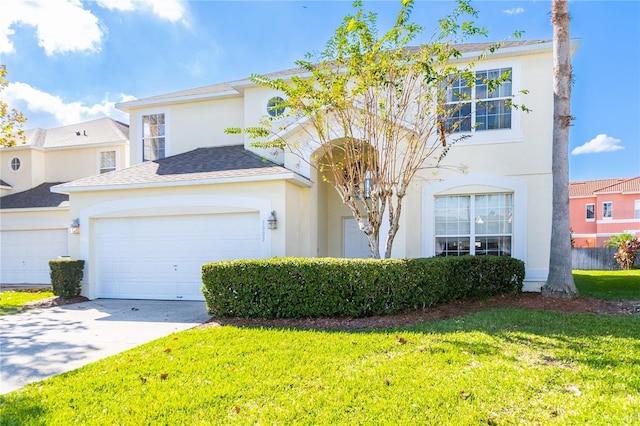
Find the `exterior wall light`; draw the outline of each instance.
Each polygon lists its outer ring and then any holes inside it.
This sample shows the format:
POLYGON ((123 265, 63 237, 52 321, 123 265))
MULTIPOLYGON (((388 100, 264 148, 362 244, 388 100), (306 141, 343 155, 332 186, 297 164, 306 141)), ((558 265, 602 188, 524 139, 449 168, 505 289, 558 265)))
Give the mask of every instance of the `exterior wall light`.
POLYGON ((73 219, 70 225, 69 229, 69 233, 72 234, 80 234, 80 223, 78 218, 74 219, 73 219))
POLYGON ((277 229, 277 227, 278 219, 277 221, 276 210, 272 211, 267 221, 268 227, 268 229, 277 229))

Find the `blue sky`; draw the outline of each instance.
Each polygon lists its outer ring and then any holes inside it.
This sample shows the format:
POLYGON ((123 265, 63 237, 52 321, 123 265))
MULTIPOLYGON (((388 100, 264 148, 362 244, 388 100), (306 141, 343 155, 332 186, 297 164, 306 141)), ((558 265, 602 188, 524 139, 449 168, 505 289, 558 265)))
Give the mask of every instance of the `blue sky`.
MULTIPOLYGON (((0 9, 0 63, 6 64, 11 84, 0 96, 28 118, 27 128, 40 127, 49 128, 107 116, 126 121, 127 117, 113 107, 116 102, 248 77, 251 73, 264 73, 289 68, 307 52, 321 50, 346 13, 352 12, 351 1, 202 1, 182 2, 174 0, 4 0, 0 9)), ((572 15, 571 36, 582 41, 573 61, 575 78, 571 113, 576 117, 570 136, 570 180, 640 176, 640 1, 626 1, 571 1, 569 7, 572 15)), ((553 36, 550 21, 550 1, 476 1, 472 3, 479 12, 478 22, 490 30, 489 40, 500 40, 510 36, 515 29, 524 30, 524 39, 549 39, 553 36)), ((416 43, 427 42, 435 30, 437 21, 454 8, 454 2, 417 0, 412 18, 424 27, 423 35, 416 43)), ((399 2, 369 1, 364 6, 378 14, 379 27, 384 30, 390 26, 396 15, 399 2)))

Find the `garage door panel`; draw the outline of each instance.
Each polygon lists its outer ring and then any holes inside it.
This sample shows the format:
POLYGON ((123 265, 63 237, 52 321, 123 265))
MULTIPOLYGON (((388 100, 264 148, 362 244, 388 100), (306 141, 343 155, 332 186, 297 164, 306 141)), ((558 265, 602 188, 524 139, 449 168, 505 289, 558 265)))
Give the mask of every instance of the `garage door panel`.
POLYGON ((260 257, 260 236, 259 217, 257 213, 237 214, 198 215, 188 216, 126 218, 97 220, 95 225, 96 269, 98 289, 98 297, 202 300, 201 265, 216 260, 260 257))
POLYGON ((0 238, 0 283, 7 284, 13 283, 24 284, 50 284, 49 261, 58 257, 68 255, 68 234, 66 229, 29 230, 13 231, 0 231, 0 238))

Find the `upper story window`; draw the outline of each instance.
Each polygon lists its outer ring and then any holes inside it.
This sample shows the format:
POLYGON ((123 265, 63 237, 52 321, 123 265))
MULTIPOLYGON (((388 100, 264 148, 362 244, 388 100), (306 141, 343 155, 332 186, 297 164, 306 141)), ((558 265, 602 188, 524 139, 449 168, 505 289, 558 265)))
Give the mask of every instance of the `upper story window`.
POLYGON ((11 169, 14 171, 18 171, 19 170, 21 166, 21 162, 19 158, 15 157, 13 158, 12 159, 10 165, 11 165, 11 169))
POLYGON ((480 71, 475 72, 475 85, 470 86, 466 78, 458 78, 445 93, 446 109, 450 112, 445 121, 447 128, 454 132, 471 132, 487 130, 512 129, 512 111, 507 102, 512 96, 511 68, 498 68, 490 70, 480 71), (504 75, 509 76, 506 80, 496 86, 495 82, 504 75))
POLYGON ((116 150, 106 151, 100 152, 100 174, 105 173, 116 170, 116 150))
POLYGON ((165 113, 142 115, 142 127, 143 149, 143 161, 152 161, 164 158, 165 156, 165 113))
POLYGON ((269 116, 275 118, 279 117, 284 114, 285 108, 283 104, 284 100, 282 97, 272 97, 267 103, 267 112, 269 116))
POLYGON ((634 218, 639 219, 640 217, 640 200, 635 200, 634 211, 634 218))
POLYGON ((603 202, 603 218, 606 219, 610 219, 613 217, 612 210, 612 202, 603 202))
POLYGON ((513 193, 508 193, 453 196, 439 196, 435 198, 435 236, 436 254, 440 256, 481 255, 488 255, 511 256, 513 229, 513 193))
POLYGON ((586 220, 595 220, 595 204, 586 204, 586 220))

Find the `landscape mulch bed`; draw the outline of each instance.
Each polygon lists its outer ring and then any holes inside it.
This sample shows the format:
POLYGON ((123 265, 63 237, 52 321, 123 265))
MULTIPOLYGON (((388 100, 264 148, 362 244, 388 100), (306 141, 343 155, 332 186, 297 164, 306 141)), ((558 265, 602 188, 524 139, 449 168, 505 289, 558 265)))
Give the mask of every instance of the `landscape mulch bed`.
POLYGON ((296 319, 268 319, 228 318, 224 319, 216 318, 211 319, 199 327, 206 327, 220 325, 255 326, 282 328, 321 329, 337 329, 348 330, 386 328, 409 325, 432 321, 442 320, 495 308, 517 308, 553 311, 567 313, 586 313, 620 315, 640 314, 640 301, 611 301, 581 297, 571 300, 547 298, 538 293, 523 293, 518 295, 508 295, 495 297, 481 301, 448 303, 414 311, 399 314, 361 318, 318 318, 296 319))
MULTIPOLYGON (((524 293, 516 295, 507 295, 494 297, 486 300, 467 302, 456 302, 434 306, 420 310, 391 315, 356 318, 347 317, 339 318, 272 319, 232 318, 213 318, 198 327, 207 327, 220 325, 255 326, 282 328, 317 329, 338 329, 349 330, 387 328, 414 324, 432 321, 442 320, 495 308, 515 308, 545 310, 567 313, 588 313, 614 315, 640 315, 640 301, 612 301, 582 297, 570 300, 544 297, 539 293, 524 293)), ((53 297, 32 302, 25 305, 25 309, 44 308, 60 306, 88 301, 86 297, 80 296, 74 298, 66 299, 59 297, 53 297)))

